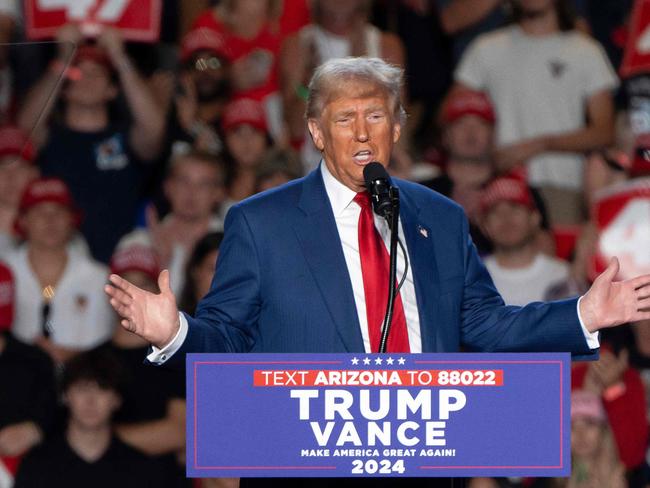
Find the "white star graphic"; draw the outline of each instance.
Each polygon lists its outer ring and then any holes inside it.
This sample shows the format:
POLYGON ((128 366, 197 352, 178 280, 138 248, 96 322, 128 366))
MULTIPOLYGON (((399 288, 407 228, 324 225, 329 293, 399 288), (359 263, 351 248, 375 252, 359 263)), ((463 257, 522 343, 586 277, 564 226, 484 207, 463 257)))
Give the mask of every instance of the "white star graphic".
POLYGON ((391 357, 390 357, 386 359, 386 363, 389 365, 392 365, 394 363, 394 359, 391 357))
POLYGON ((365 365, 369 365, 371 361, 370 359, 366 357, 366 358, 363 359, 364 366, 365 365))
POLYGON ((382 364, 382 359, 379 357, 375 359, 375 364, 380 365, 382 364))
POLYGON ((351 363, 354 365, 358 365, 359 361, 360 360, 356 357, 355 357, 351 359, 351 363))
POLYGON ((404 365, 405 363, 405 359, 402 357, 401 356, 398 360, 398 364, 400 365, 404 365))

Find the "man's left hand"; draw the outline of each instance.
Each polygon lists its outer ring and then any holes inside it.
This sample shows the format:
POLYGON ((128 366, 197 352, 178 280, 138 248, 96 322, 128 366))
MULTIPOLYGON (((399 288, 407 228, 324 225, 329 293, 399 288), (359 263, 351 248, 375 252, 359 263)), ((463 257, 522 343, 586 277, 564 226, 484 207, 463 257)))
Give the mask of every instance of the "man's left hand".
POLYGON ((650 319, 650 279, 650 275, 644 275, 624 281, 614 281, 619 269, 619 263, 617 258, 612 258, 606 270, 598 276, 590 288, 580 301, 580 313, 585 326, 591 333, 603 328, 613 327, 621 324, 650 319))

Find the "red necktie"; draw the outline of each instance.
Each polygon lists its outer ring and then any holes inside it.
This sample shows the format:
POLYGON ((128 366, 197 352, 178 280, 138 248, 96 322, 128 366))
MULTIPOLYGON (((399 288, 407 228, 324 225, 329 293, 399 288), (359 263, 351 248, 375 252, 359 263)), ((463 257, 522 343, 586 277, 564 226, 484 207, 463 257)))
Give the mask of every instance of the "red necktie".
MULTIPOLYGON (((368 327, 371 347, 372 352, 378 352, 381 335, 381 330, 386 310, 388 296, 389 278, 389 254, 374 224, 373 212, 369 194, 367 192, 357 193, 354 200, 361 208, 358 226, 359 249, 361 262, 368 327)), ((399 293, 395 299, 391 328, 386 352, 410 352, 406 322, 401 298, 399 293)))

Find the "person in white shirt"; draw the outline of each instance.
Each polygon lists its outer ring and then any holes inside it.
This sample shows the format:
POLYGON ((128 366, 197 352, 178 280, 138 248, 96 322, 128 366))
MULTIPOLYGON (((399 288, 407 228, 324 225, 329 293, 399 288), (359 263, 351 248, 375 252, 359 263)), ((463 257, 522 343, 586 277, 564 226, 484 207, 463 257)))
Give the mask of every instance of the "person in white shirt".
POLYGON ((16 223, 17 230, 25 237, 25 243, 7 256, 6 261, 15 277, 16 297, 16 309, 12 331, 16 338, 26 343, 37 345, 50 355, 56 363, 61 363, 80 351, 89 349, 105 341, 112 335, 114 315, 102 290, 108 274, 107 268, 93 260, 69 244, 81 217, 64 182, 55 178, 38 178, 28 185, 22 196, 16 223))
POLYGON ((551 224, 575 224, 583 220, 583 152, 611 144, 614 134, 614 114, 612 92, 618 85, 617 77, 602 48, 596 41, 574 29, 574 22, 566 13, 566 0, 514 0, 513 4, 515 23, 504 28, 480 36, 466 51, 454 75, 456 83, 462 87, 485 91, 495 104, 497 118, 496 137, 496 163, 503 172, 525 165, 529 185, 540 189, 549 211, 551 224))
POLYGON ((502 177, 494 180, 485 188, 481 197, 482 227, 494 246, 493 254, 484 259, 484 263, 506 304, 522 306, 532 302, 545 300, 546 293, 550 287, 566 280, 569 274, 569 264, 540 252, 536 237, 540 231, 541 218, 526 183, 519 179, 510 177, 502 177))

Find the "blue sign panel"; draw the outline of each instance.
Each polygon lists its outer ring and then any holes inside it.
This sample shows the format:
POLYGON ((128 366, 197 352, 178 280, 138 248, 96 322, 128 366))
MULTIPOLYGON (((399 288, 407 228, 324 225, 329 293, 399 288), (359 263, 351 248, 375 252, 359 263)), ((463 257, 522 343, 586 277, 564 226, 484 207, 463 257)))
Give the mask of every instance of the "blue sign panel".
POLYGON ((455 354, 188 354, 187 359, 187 475, 194 477, 335 477, 378 476, 410 477, 499 476, 568 476, 570 472, 570 355, 561 353, 525 354, 455 354))

